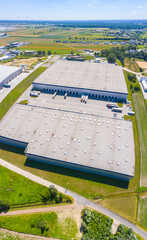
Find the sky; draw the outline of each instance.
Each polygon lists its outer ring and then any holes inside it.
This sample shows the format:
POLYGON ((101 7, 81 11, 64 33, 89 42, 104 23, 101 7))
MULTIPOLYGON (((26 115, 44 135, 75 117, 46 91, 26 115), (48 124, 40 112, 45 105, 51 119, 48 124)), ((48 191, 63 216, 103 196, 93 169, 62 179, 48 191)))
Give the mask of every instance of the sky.
POLYGON ((110 20, 131 19, 147 19, 147 0, 0 0, 0 20, 110 20))

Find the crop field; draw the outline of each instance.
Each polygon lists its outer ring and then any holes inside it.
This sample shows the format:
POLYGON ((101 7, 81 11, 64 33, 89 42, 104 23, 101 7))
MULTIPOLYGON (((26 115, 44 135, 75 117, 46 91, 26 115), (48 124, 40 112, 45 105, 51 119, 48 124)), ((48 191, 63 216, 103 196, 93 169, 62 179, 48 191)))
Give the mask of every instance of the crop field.
POLYGON ((75 53, 78 53, 79 51, 78 49, 74 49, 69 45, 62 44, 58 43, 33 43, 35 44, 31 44, 23 47, 20 47, 20 50, 33 50, 37 51, 41 50, 42 51, 46 51, 46 52, 50 50, 52 54, 67 54, 72 53, 70 52, 74 50, 75 53))

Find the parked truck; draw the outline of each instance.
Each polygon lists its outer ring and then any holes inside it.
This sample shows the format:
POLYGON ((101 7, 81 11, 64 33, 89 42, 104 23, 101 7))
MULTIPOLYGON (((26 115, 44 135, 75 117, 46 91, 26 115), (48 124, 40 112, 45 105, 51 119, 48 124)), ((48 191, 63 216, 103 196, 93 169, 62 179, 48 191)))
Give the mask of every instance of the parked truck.
POLYGON ((111 109, 114 108, 118 108, 118 105, 116 104, 107 104, 106 106, 111 109))
POLYGON ((120 108, 116 107, 118 108, 114 107, 111 109, 111 111, 116 112, 122 113, 122 108, 120 108))

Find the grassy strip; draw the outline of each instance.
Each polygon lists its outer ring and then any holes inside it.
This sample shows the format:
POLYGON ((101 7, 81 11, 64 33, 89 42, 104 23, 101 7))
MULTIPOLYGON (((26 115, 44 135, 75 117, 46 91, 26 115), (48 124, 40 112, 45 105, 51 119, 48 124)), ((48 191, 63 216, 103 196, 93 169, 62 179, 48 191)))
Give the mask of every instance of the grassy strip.
POLYGON ((37 214, 33 214, 23 215, 12 217, 0 217, 0 227, 3 228, 18 232, 36 235, 40 235, 42 236, 55 238, 67 240, 72 239, 76 239, 76 236, 78 232, 77 224, 73 218, 65 217, 65 219, 60 220, 55 212, 49 212, 51 213, 37 214))
POLYGON ((5 98, 1 103, 0 106, 0 121, 6 113, 10 108, 16 101, 24 92, 32 83, 39 75, 47 69, 48 68, 42 67, 40 67, 33 72, 27 77, 11 91, 5 98))
POLYGON ((138 93, 140 94, 133 94, 133 98, 135 110, 137 123, 139 139, 140 143, 141 161, 141 185, 143 186, 147 186, 147 113, 145 104, 142 93, 138 93))
MULTIPOLYGON (((135 178, 137 173, 137 180, 136 185, 138 188, 137 206, 136 217, 136 225, 138 221, 139 202, 140 192, 139 186, 140 188, 140 145, 137 126, 136 120, 136 116, 125 116, 126 121, 127 120, 131 120, 133 125, 134 138, 135 152, 135 176, 134 176, 135 178)), ((124 74, 128 90, 128 100, 130 100, 132 104, 133 112, 134 110, 134 102, 133 95, 130 88, 130 84, 131 84, 129 80, 128 81, 128 76, 126 71, 124 71, 124 74)))
POLYGON ((140 203, 140 208, 139 221, 139 225, 147 231, 147 197, 143 197, 145 198, 141 198, 140 203))

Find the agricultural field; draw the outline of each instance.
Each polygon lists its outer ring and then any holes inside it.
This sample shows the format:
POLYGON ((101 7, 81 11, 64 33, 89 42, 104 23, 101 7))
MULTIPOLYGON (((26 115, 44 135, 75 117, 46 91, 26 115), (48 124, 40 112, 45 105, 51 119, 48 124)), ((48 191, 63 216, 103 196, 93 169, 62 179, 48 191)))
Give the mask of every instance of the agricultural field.
POLYGON ((27 42, 31 44, 24 46, 23 46, 18 49, 23 50, 33 50, 37 51, 42 50, 46 52, 49 50, 54 54, 69 54, 74 49, 74 53, 78 53, 84 49, 87 48, 95 50, 99 50, 98 51, 103 49, 112 47, 114 45, 103 45, 104 40, 101 39, 105 39, 109 38, 113 40, 114 37, 109 36, 106 36, 108 29, 104 29, 104 31, 99 32, 95 32, 95 29, 69 28, 48 27, 39 28, 26 26, 19 26, 19 27, 12 31, 8 31, 7 37, 0 39, 0 46, 5 45, 7 45, 14 42, 27 42), (97 45, 89 43, 84 44, 78 43, 73 44, 71 41, 74 40, 78 42, 80 41, 84 41, 86 42, 91 41, 93 42, 98 40, 98 38, 102 40, 100 45, 97 45), (61 43, 56 43, 57 39, 61 41, 61 43), (68 43, 64 45, 63 41, 68 41, 68 43))

